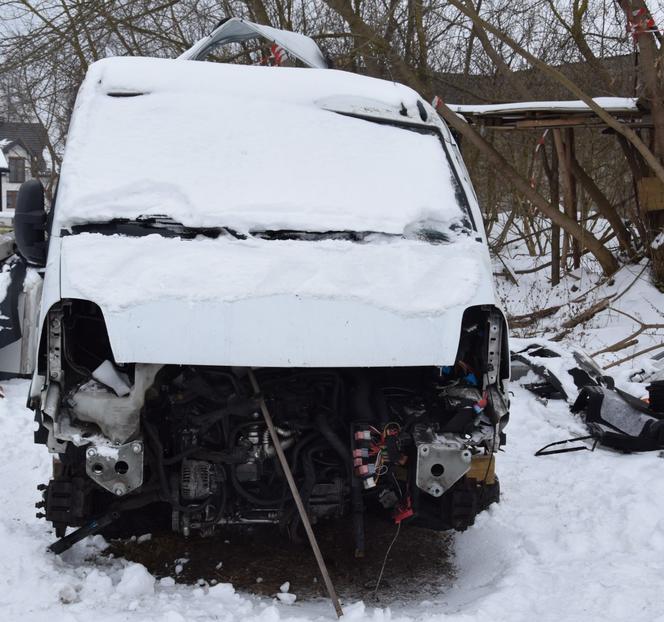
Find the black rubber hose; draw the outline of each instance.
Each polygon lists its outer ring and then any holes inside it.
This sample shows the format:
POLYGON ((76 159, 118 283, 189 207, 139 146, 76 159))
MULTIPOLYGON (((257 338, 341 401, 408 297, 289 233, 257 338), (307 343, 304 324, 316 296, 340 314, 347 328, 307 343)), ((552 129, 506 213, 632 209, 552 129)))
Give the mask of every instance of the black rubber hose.
POLYGON ((188 506, 183 506, 174 501, 167 477, 164 467, 163 450, 163 446, 160 440, 157 432, 153 426, 144 420, 143 426, 151 440, 156 459, 160 483, 161 496, 161 500, 169 504, 175 509, 184 513, 192 513, 200 510, 204 508, 206 504, 200 504, 188 506))
POLYGON ((300 439, 293 448, 291 455, 291 460, 290 464, 293 474, 297 473, 297 463, 299 455, 302 450, 306 445, 320 436, 319 432, 315 431, 308 434, 300 439))
POLYGON ((206 375, 223 377, 231 383, 237 395, 242 395, 242 390, 238 378, 231 372, 227 372, 223 370, 215 369, 204 369, 203 374, 204 378, 206 375))
POLYGON ((220 521, 226 508, 227 503, 227 499, 226 478, 224 477, 219 488, 219 508, 216 514, 214 521, 215 524, 220 521))
POLYGON ((379 419, 381 423, 381 428, 390 422, 390 415, 385 396, 384 392, 380 390, 374 390, 374 403, 379 416, 379 419))
POLYGON ((353 374, 355 383, 352 399, 352 403, 355 421, 367 423, 375 420, 374 414, 371 405, 371 385, 366 370, 358 370, 353 374))
POLYGON ((277 499, 264 499, 253 494, 244 489, 237 478, 236 471, 236 465, 232 465, 230 469, 231 473, 231 481, 236 492, 245 499, 258 506, 278 506, 291 498, 290 492, 277 499))
MULTIPOLYGON (((163 446, 156 430, 151 424, 144 420, 143 423, 143 427, 147 433, 153 447, 154 452, 157 464, 157 468, 162 494, 170 496, 170 490, 167 479, 166 473, 164 467, 163 446)), ((168 502, 172 501, 169 497, 168 502)))
MULTIPOLYGON (((300 494, 304 505, 308 511, 308 504, 316 482, 316 473, 313 461, 313 453, 327 447, 324 445, 314 445, 304 452, 302 459, 303 468, 305 476, 305 480, 300 490, 300 494)), ((301 521, 300 515, 296 514, 290 526, 291 534, 296 534, 297 529, 301 521)))
MULTIPOLYGON (((353 375, 355 381, 355 385, 352 397, 352 405, 355 422, 368 423, 374 419, 370 401, 371 395, 371 387, 367 370, 356 370, 353 375)), ((365 541, 363 487, 362 481, 351 472, 351 500, 353 516, 353 525, 356 557, 364 557, 365 541)))
POLYGON ((319 431, 341 458, 349 477, 352 475, 352 455, 349 447, 346 446, 332 429, 329 424, 324 414, 320 413, 316 416, 316 423, 319 431))

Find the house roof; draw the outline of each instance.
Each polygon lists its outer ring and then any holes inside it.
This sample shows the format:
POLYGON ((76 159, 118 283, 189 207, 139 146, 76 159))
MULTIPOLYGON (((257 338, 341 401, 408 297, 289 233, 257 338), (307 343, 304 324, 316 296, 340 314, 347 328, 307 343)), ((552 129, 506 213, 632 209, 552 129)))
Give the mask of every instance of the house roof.
POLYGON ((18 142, 24 146, 38 162, 39 167, 42 171, 45 167, 45 162, 43 156, 43 152, 47 142, 47 131, 41 123, 30 123, 1 121, 0 119, 0 141, 9 141, 8 145, 1 147, 4 151, 13 143, 18 142))

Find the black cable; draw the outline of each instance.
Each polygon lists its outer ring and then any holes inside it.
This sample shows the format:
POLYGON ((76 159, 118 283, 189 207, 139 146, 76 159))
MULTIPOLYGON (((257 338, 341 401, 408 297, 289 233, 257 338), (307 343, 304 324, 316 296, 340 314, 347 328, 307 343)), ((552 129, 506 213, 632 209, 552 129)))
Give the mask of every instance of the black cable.
POLYGON ((538 457, 542 456, 581 451, 587 450, 590 451, 594 451, 600 440, 592 435, 586 435, 588 436, 576 437, 551 443, 548 444, 536 451, 534 455, 538 457), (548 448, 569 443, 585 441, 586 440, 596 438, 591 449, 585 445, 547 451, 548 448))
POLYGON ((154 427, 144 419, 143 426, 154 445, 154 451, 156 459, 161 491, 161 500, 169 504, 178 511, 189 514, 203 510, 209 505, 209 503, 184 506, 175 501, 170 487, 164 466, 163 450, 163 446, 154 427))
POLYGON ((277 499, 264 499, 253 494, 243 488, 237 477, 236 471, 237 465, 232 465, 230 469, 231 473, 231 483, 238 494, 255 505, 266 507, 279 505, 293 497, 288 493, 277 499))

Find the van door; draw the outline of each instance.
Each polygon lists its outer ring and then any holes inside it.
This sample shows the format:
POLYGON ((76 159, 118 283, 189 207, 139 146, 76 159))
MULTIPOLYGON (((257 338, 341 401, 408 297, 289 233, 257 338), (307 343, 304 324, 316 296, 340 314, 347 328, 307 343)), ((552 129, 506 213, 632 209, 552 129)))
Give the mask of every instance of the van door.
POLYGON ((38 318, 43 280, 39 270, 33 267, 29 267, 24 259, 14 252, 14 237, 12 233, 0 235, 0 377, 30 377, 34 369, 36 352, 38 318))

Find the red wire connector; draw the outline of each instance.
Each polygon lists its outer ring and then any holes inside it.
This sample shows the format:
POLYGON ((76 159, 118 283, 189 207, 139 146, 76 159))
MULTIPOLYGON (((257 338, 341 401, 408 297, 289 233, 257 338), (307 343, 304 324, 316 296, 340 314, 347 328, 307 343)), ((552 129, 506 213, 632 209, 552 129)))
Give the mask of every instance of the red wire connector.
POLYGON ((414 512, 412 508, 412 501, 409 495, 405 500, 396 507, 393 515, 393 519, 395 524, 399 524, 403 521, 413 516, 414 512))

